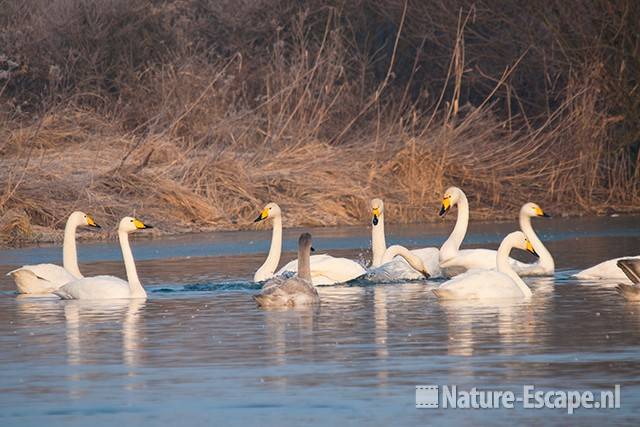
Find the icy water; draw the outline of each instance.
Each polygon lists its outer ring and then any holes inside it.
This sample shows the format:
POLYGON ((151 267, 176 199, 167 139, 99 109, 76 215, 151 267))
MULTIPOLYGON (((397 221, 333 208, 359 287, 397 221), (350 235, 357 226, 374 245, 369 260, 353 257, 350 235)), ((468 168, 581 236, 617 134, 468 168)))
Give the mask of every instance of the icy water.
MULTIPOLYGON (((0 425, 92 425, 334 425, 511 424, 592 425, 617 423, 635 425, 640 414, 640 303, 625 302, 614 290, 615 282, 581 282, 568 278, 573 271, 612 257, 640 254, 640 217, 536 220, 534 225, 556 258, 557 272, 554 278, 526 278, 535 293, 531 301, 487 305, 438 302, 431 292, 437 281, 372 285, 364 283, 321 288, 322 307, 314 310, 264 311, 257 308, 250 297, 260 289, 249 281, 266 254, 271 232, 219 233, 133 241, 133 250, 150 297, 145 301, 86 302, 16 297, 9 278, 0 277, 0 425), (580 409, 570 417, 563 409, 522 409, 476 410, 415 408, 415 386, 432 384, 514 391, 517 397, 527 383, 545 390, 612 390, 616 383, 622 388, 620 409, 580 409)), ((364 260, 370 258, 368 228, 312 229, 315 249, 364 260)), ((88 275, 110 273, 124 276, 116 243, 80 244, 81 269, 88 275)), ((452 226, 448 224, 387 228, 388 244, 399 243, 414 247, 441 245, 452 226)), ((0 272, 25 263, 60 262, 60 248, 49 246, 0 251, 0 272)), ((501 237, 516 227, 511 223, 471 223, 467 246, 497 247, 501 237)), ((287 231, 285 249, 292 252, 299 229, 287 231)), ((526 254, 515 254, 530 261, 526 254)))

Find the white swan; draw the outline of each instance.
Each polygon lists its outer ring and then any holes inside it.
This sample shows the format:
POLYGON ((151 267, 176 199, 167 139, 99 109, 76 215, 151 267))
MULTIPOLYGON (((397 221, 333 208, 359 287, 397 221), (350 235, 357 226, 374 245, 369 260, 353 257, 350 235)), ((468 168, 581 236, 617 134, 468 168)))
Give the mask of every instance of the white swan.
MULTIPOLYGON (((468 201, 463 191, 456 187, 450 187, 444 194, 442 205, 439 215, 444 217, 453 205, 458 207, 458 214, 455 226, 449 237, 442 246, 439 253, 440 265, 444 275, 453 276, 474 269, 487 269, 496 268, 496 251, 482 248, 474 249, 459 249, 466 234, 469 218, 469 210, 468 201)), ((529 264, 521 262, 512 258, 508 258, 513 268, 522 275, 540 275, 553 274, 554 265, 552 257, 532 229, 530 221, 531 216, 549 217, 536 204, 526 203, 521 210, 519 219, 522 230, 530 241, 536 244, 536 251, 539 250, 545 255, 539 263, 529 264)))
POLYGON ((289 278, 275 277, 268 280, 264 285, 260 294, 253 297, 259 306, 267 308, 272 307, 291 307, 295 306, 319 304, 320 300, 318 293, 312 282, 310 266, 310 255, 312 239, 310 233, 303 233, 300 237, 298 243, 298 272, 296 276, 289 278))
POLYGON ((632 285, 621 283, 617 285, 616 289, 622 296, 631 301, 640 301, 640 259, 634 258, 626 258, 618 261, 617 265, 622 272, 632 281, 632 285))
POLYGON ((371 200, 372 222, 372 260, 371 267, 367 274, 368 278, 388 280, 413 280, 428 277, 440 276, 440 272, 438 256, 439 252, 438 248, 427 248, 411 250, 399 245, 393 245, 387 249, 384 228, 384 202, 380 199, 375 198, 371 200))
POLYGON ((580 279, 588 279, 586 280, 599 279, 623 280, 627 277, 621 268, 617 266, 618 261, 629 259, 629 260, 640 259, 640 255, 635 256, 614 258, 600 263, 577 273, 573 277, 580 279))
POLYGON ((154 228, 145 224, 141 221, 132 217, 125 217, 119 222, 118 233, 119 239, 127 276, 127 282, 115 276, 98 276, 79 279, 66 284, 53 292, 63 299, 80 299, 84 300, 95 299, 113 299, 146 298, 147 295, 138 277, 137 272, 128 237, 129 233, 141 229, 154 228))
POLYGON ((25 265, 6 274, 13 277, 18 293, 25 294, 31 294, 50 293, 57 289, 64 284, 83 277, 79 270, 77 258, 76 239, 75 241, 76 230, 78 226, 87 226, 101 228, 95 222, 92 216, 79 211, 76 211, 71 214, 67 220, 64 233, 63 248, 63 267, 51 263, 32 265, 25 265))
POLYGON ((515 261, 512 266, 518 275, 523 276, 553 276, 555 269, 555 264, 552 256, 535 232, 531 224, 531 218, 538 217, 544 217, 549 218, 550 216, 541 209, 539 205, 530 202, 523 205, 520 211, 519 218, 520 229, 525 235, 528 240, 539 257, 537 262, 529 264, 515 261))
POLYGON ((486 299, 509 298, 528 298, 533 294, 529 288, 513 269, 509 261, 509 254, 512 248, 519 248, 536 254, 531 244, 520 230, 506 235, 497 252, 496 257, 497 270, 475 270, 460 275, 444 283, 438 288, 433 290, 437 297, 443 299, 486 299))
MULTIPOLYGON (((295 273, 297 270, 297 260, 292 261, 284 266, 276 273, 274 273, 278 265, 280 259, 282 246, 282 215, 281 210, 277 204, 273 203, 268 203, 254 222, 262 221, 272 217, 273 221, 273 228, 271 245, 267 258, 263 264, 254 275, 254 282, 260 282, 269 279, 275 275, 278 276, 288 273, 295 273)), ((354 261, 344 258, 336 258, 329 255, 315 255, 310 257, 312 283, 316 286, 321 285, 331 285, 337 283, 342 283, 363 275, 366 271, 361 265, 354 261)))

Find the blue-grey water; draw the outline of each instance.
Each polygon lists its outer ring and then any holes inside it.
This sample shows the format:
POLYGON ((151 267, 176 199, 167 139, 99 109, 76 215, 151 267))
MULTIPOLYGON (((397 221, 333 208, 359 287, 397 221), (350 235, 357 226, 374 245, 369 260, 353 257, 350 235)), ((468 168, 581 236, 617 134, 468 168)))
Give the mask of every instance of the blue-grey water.
MULTIPOLYGON (((556 258, 556 277, 526 279, 535 293, 531 301, 483 304, 470 302, 442 303, 431 294, 438 281, 386 284, 357 283, 319 289, 323 305, 316 309, 265 311, 257 309, 251 298, 260 288, 249 281, 268 250, 270 231, 214 233, 155 239, 135 239, 133 246, 141 278, 149 293, 147 301, 60 301, 53 297, 16 297, 10 278, 0 277, 0 426, 71 425, 85 426, 172 425, 332 425, 511 424, 592 425, 614 423, 636 425, 640 412, 640 303, 627 302, 614 291, 615 281, 576 281, 569 277, 572 272, 612 257, 640 254, 640 217, 535 220, 535 226, 556 258), (621 387, 620 409, 579 409, 572 415, 561 409, 499 409, 495 410, 415 409, 415 386, 432 384, 514 391, 517 396, 528 383, 544 390, 612 390, 616 383, 621 387)), ((316 250, 368 261, 370 238, 367 227, 312 229, 316 250)), ((81 269, 86 274, 124 274, 116 242, 80 244, 81 269)), ((401 243, 411 247, 440 246, 452 227, 451 223, 387 228, 388 244, 401 243)), ((0 272, 26 263, 60 262, 61 249, 54 245, 0 250, 0 272)), ((497 247, 501 237, 515 228, 513 223, 472 223, 466 240, 471 246, 497 247)), ((287 252, 280 263, 290 260, 299 230, 288 230, 285 235, 287 252)), ((528 255, 514 254, 530 261, 528 255)))

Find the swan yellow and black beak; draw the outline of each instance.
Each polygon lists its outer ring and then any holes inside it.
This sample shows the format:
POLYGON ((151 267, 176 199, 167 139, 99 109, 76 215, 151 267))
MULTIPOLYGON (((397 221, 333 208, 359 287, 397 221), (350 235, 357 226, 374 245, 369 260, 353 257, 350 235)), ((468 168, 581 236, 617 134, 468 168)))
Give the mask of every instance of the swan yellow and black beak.
POLYGON ((92 215, 87 214, 86 217, 87 224, 88 226, 100 229, 102 227, 96 223, 93 218, 92 215))
POLYGON ((536 215, 539 217, 543 217, 550 218, 551 216, 546 213, 539 207, 538 206, 535 210, 536 215))
POLYGON ((380 209, 376 207, 372 209, 372 223, 375 227, 378 224, 380 215, 380 209))
POLYGON ((444 217, 451 207, 451 196, 445 196, 442 201, 442 205, 439 214, 440 217, 444 217))
POLYGON ((143 222, 138 219, 134 219, 134 224, 137 229, 149 229, 154 228, 153 226, 148 224, 144 224, 143 222))
POLYGON ((266 208, 262 210, 260 214, 254 221, 255 222, 259 222, 268 218, 269 210, 270 209, 266 208))
POLYGON ((537 257, 539 257, 538 253, 535 250, 528 239, 526 241, 526 250, 532 254, 537 257))

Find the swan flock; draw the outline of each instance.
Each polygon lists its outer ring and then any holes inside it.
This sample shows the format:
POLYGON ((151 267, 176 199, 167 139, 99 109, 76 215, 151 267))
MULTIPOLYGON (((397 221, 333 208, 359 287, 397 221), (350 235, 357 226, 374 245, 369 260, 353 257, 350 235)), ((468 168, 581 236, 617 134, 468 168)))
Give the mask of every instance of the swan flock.
MULTIPOLYGON (((298 258, 279 268, 283 241, 283 211, 277 203, 267 203, 253 222, 271 222, 271 245, 265 260, 253 275, 253 281, 262 284, 261 292, 253 297, 260 307, 289 307, 319 304, 320 300, 316 286, 331 285, 364 278, 376 282, 436 279, 448 279, 432 290, 438 299, 461 299, 530 298, 533 292, 523 280, 522 276, 553 276, 555 271, 554 259, 533 228, 532 219, 550 217, 536 203, 524 203, 519 212, 519 230, 509 233, 496 250, 481 248, 461 249, 469 225, 470 207, 465 193, 459 187, 450 187, 444 193, 439 215, 444 218, 452 209, 457 211, 455 224, 451 233, 441 246, 410 249, 398 244, 387 247, 385 232, 385 210, 383 200, 375 198, 370 201, 371 235, 371 260, 366 267, 355 260, 323 254, 311 254, 312 236, 307 233, 301 234, 298 243, 298 258), (536 262, 526 263, 511 257, 512 249, 527 251, 539 258, 536 262)), ((153 227, 134 217, 124 217, 119 223, 117 231, 126 273, 126 280, 113 276, 100 275, 84 278, 79 269, 76 242, 77 227, 101 228, 91 215, 76 210, 68 217, 64 231, 62 265, 48 264, 26 265, 6 273, 14 279, 17 292, 23 294, 53 294, 62 299, 96 300, 146 298, 147 294, 138 276, 128 234, 153 227)), ((631 284, 621 283, 616 290, 629 300, 640 300, 640 255, 607 260, 573 275, 578 279, 631 280, 631 284)))

